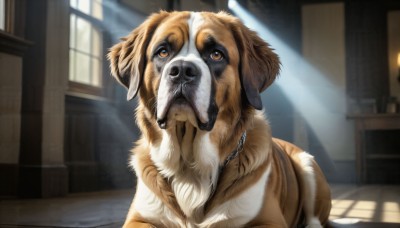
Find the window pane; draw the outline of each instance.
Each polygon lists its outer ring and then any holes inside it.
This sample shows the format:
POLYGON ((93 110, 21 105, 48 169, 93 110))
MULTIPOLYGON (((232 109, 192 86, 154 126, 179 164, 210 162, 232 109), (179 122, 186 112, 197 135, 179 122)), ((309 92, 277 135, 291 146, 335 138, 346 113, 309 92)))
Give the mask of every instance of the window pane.
POLYGON ((0 0, 0 29, 3 30, 5 29, 5 0, 0 0))
POLYGON ((86 14, 90 14, 90 4, 92 0, 78 0, 78 10, 79 10, 86 14))
POLYGON ((90 53, 90 40, 91 24, 89 24, 89 22, 81 18, 77 17, 77 28, 76 35, 77 35, 76 39, 77 45, 76 43, 76 48, 81 51, 86 53, 90 53))
POLYGON ((83 83, 90 84, 90 57, 87 55, 76 52, 76 72, 75 81, 83 83))
POLYGON ((96 57, 101 57, 102 55, 102 41, 101 34, 98 30, 93 27, 92 28, 92 43, 91 41, 92 47, 92 55, 96 57))
POLYGON ((75 51, 71 50, 70 49, 69 56, 69 79, 73 81, 77 80, 76 79, 75 71, 76 67, 75 62, 76 64, 76 58, 75 51))
POLYGON ((76 20, 76 16, 73 14, 71 14, 70 17, 70 47, 75 48, 76 48, 76 42, 75 44, 76 36, 76 25, 75 27, 76 20))
MULTIPOLYGON (((91 19, 82 18, 72 12, 71 11, 70 20, 70 52, 69 79, 75 82, 101 87, 102 80, 103 52, 103 43, 102 32, 91 23, 91 19)), ((70 6, 96 19, 102 19, 102 0, 70 0, 70 6)))
POLYGON ((97 86, 101 86, 101 78, 102 73, 101 69, 102 63, 101 65, 101 60, 97 58, 92 58, 92 85, 97 86))
POLYGON ((70 6, 76 9, 77 9, 77 0, 70 0, 70 6))
POLYGON ((92 16, 100 20, 104 19, 103 18, 102 5, 102 1, 100 0, 94 0, 92 3, 92 16))

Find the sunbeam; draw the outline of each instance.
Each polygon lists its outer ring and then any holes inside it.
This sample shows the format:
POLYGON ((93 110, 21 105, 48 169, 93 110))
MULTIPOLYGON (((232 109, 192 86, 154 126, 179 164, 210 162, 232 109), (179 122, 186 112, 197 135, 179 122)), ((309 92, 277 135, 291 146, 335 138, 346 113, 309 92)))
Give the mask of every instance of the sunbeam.
MULTIPOLYGON (((335 69, 335 62, 332 63, 332 68, 328 73, 324 73, 308 62, 306 58, 292 49, 274 34, 262 23, 252 15, 235 0, 229 0, 229 9, 249 27, 258 33, 264 40, 268 42, 280 57, 282 65, 280 75, 276 82, 277 86, 289 101, 295 110, 295 122, 305 122, 306 127, 296 127, 299 123, 294 123, 294 139, 296 143, 308 149, 310 143, 307 137, 308 133, 307 128, 312 131, 323 146, 323 152, 327 152, 330 157, 341 159, 352 159, 354 155, 353 134, 353 130, 352 126, 346 118, 346 93, 343 78, 344 72, 334 72, 341 69, 335 69)), ((262 95, 263 103, 268 104, 269 99, 279 99, 267 89, 267 92, 262 95)), ((318 156, 326 157, 326 153, 318 154, 322 151, 311 151, 318 156)), ((328 161, 325 165, 332 166, 332 159, 322 159, 328 161)), ((266 106, 267 113, 269 107, 266 106)))

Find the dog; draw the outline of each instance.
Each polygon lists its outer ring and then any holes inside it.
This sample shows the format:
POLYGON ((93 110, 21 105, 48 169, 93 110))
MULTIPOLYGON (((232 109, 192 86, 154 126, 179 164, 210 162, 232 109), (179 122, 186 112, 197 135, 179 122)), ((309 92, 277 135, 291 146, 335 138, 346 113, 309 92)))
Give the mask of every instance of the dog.
POLYGON ((330 190, 323 174, 311 155, 292 144, 272 137, 270 127, 262 111, 261 93, 274 81, 280 70, 280 60, 267 43, 235 17, 224 12, 217 13, 205 12, 169 12, 161 11, 151 15, 139 26, 108 51, 111 73, 127 90, 127 100, 139 96, 136 117, 142 135, 134 149, 131 163, 137 176, 136 192, 123 227, 295 227, 299 226, 320 227, 327 224, 331 206, 330 190))

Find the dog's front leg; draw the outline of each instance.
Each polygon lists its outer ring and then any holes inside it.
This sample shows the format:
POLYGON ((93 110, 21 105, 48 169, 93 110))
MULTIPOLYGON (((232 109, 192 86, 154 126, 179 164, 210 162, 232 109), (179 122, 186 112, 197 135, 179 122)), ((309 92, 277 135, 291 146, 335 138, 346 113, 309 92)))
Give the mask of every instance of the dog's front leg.
POLYGON ((132 220, 128 221, 127 220, 123 226, 123 228, 155 228, 155 226, 151 224, 138 221, 132 220))
POLYGON ((126 218, 124 223, 123 228, 150 228, 157 227, 152 224, 147 222, 135 211, 134 206, 134 204, 133 201, 128 212, 128 214, 126 218))

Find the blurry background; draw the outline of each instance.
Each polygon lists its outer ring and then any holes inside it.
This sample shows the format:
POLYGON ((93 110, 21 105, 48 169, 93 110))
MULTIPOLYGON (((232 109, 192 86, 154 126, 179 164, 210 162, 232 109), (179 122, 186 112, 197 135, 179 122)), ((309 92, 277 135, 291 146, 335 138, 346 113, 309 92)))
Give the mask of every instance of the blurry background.
POLYGON ((244 23, 256 31, 276 50, 282 61, 281 76, 263 95, 263 103, 275 136, 295 143, 314 155, 331 183, 364 184, 400 184, 400 117, 399 113, 400 81, 400 1, 392 0, 237 0, 198 0, 194 1, 176 0, 153 0, 149 1, 127 0, 0 0, 0 198, 42 198, 66 195, 70 193, 117 189, 132 189, 135 183, 135 176, 128 166, 129 151, 140 136, 133 117, 136 101, 126 102, 126 92, 110 75, 106 54, 108 49, 140 24, 149 14, 161 10, 227 11, 242 19, 244 23))

